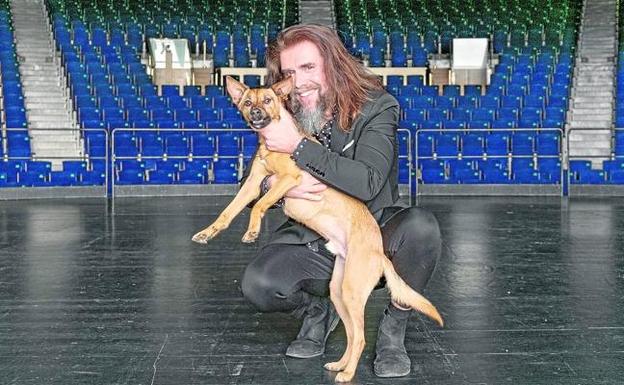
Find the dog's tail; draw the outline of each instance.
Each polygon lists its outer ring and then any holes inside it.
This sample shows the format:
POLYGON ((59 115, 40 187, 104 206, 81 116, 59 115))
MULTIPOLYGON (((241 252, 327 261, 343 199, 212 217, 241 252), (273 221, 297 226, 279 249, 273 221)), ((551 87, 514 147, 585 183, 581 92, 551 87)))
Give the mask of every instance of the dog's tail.
POLYGON ((412 308, 424 314, 437 322, 441 326, 445 325, 441 316, 433 304, 423 296, 407 285, 397 273, 394 268, 391 261, 384 255, 383 260, 383 271, 392 299, 399 304, 412 308))

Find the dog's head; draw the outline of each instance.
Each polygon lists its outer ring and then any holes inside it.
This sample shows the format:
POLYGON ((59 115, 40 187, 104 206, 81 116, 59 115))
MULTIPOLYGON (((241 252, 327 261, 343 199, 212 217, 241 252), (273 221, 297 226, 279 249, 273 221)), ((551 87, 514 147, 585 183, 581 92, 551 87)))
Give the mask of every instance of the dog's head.
POLYGON ((228 93, 241 112, 244 118, 254 130, 260 130, 265 127, 274 120, 279 120, 280 114, 280 107, 283 101, 286 100, 293 87, 293 78, 289 77, 275 84, 269 88, 250 88, 231 77, 227 75, 226 80, 226 87, 228 93))

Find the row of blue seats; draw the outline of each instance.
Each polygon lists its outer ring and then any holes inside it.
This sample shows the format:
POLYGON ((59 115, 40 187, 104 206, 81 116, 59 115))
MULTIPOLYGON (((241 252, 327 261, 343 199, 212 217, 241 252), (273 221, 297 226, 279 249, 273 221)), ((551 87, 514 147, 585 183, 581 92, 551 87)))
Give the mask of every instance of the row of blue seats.
MULTIPOLYGON (((561 176, 561 163, 558 157, 541 158, 537 157, 515 158, 503 158, 491 157, 486 159, 423 159, 418 162, 421 183, 458 184, 473 184, 477 183, 494 184, 546 184, 559 183, 561 176)), ((216 161, 203 159, 181 160, 154 159, 140 161, 132 159, 116 161, 113 171, 116 184, 172 184, 237 183, 239 173, 237 160, 220 160, 216 161)), ((78 161, 65 161, 63 171, 50 171, 50 162, 34 161, 0 161, 0 187, 84 186, 89 185, 102 185, 106 181, 103 161, 82 162, 78 161)), ((624 184, 624 158, 605 162, 603 170, 592 170, 590 161, 570 161, 570 182, 574 184, 624 184)), ((406 160, 402 159, 399 176, 400 183, 407 183, 409 176, 409 168, 406 160)))
POLYGON ((519 119, 508 118, 498 119, 491 121, 474 120, 470 121, 456 120, 426 120, 421 122, 413 120, 404 120, 399 122, 399 126, 414 132, 420 129, 434 130, 455 129, 474 129, 491 130, 496 131, 502 129, 525 129, 530 128, 534 129, 545 128, 563 128, 565 121, 561 119, 542 119, 536 116, 535 118, 519 119))
POLYGON ((120 48, 129 47, 141 53, 145 39, 155 37, 175 37, 186 38, 190 45, 190 49, 193 53, 204 52, 211 54, 215 67, 225 67, 230 66, 230 59, 235 67, 249 67, 253 65, 252 58, 256 58, 257 66, 264 66, 265 60, 267 41, 263 35, 250 41, 246 35, 238 36, 232 41, 227 31, 218 31, 214 36, 210 33, 196 34, 189 31, 183 35, 176 33, 162 33, 153 26, 147 26, 145 34, 140 35, 133 33, 127 36, 121 31, 111 32, 110 38, 103 28, 94 28, 91 34, 81 29, 68 30, 61 26, 57 26, 54 31, 56 43, 58 48, 71 46, 84 47, 90 46, 104 48, 102 47, 120 48))
POLYGON ((117 107, 105 107, 101 109, 96 107, 82 107, 78 109, 78 116, 80 121, 98 119, 106 120, 109 119, 126 119, 130 121, 147 119, 158 120, 164 119, 181 121, 194 119, 203 121, 216 120, 241 120, 242 118, 239 110, 230 104, 228 107, 201 107, 197 109, 186 107, 168 107, 159 96, 156 102, 152 101, 145 103, 150 105, 150 107, 129 107, 125 108, 117 107))
POLYGON ((479 133, 471 133, 459 134, 455 132, 425 132, 418 133, 418 157, 445 156, 451 156, 455 157, 461 154, 465 156, 504 155, 510 154, 519 155, 558 155, 561 151, 561 135, 557 132, 542 132, 538 133, 518 131, 512 134, 503 132, 479 133))
POLYGON ((415 108, 403 109, 402 114, 403 120, 412 120, 420 123, 429 120, 437 121, 456 120, 467 122, 474 120, 480 120, 492 122, 498 119, 534 119, 547 120, 551 119, 564 120, 566 112, 564 107, 555 106, 543 107, 526 106, 521 108, 515 107, 474 107, 476 108, 463 107, 443 108, 445 107, 415 108))
MULTIPOLYGON (((125 157, 148 156, 162 156, 166 154, 170 156, 187 156, 191 154, 195 156, 237 156, 241 154, 248 157, 253 155, 257 146, 257 136, 252 133, 245 134, 229 133, 222 133, 217 135, 199 134, 187 136, 179 134, 165 137, 152 133, 146 133, 136 136, 124 133, 114 135, 114 150, 116 155, 125 157)), ((87 146, 91 151, 95 143, 91 138, 87 146)), ((98 145, 102 145, 101 140, 98 145)))
POLYGON ((423 159, 418 162, 420 173, 420 183, 431 184, 474 184, 478 183, 491 184, 548 184, 559 183, 561 175, 561 163, 558 157, 535 158, 531 157, 518 157, 514 158, 504 157, 490 157, 485 159, 423 159))
MULTIPOLYGON (((182 96, 175 94, 165 94, 160 96, 155 86, 148 84, 137 87, 135 91, 138 96, 142 97, 144 102, 142 106, 148 108, 160 107, 173 108, 191 108, 195 109, 204 108, 223 108, 232 107, 232 103, 230 98, 222 93, 222 88, 215 86, 207 86, 205 95, 186 95, 182 96), (218 88, 218 93, 214 93, 213 88, 218 88)), ((92 95, 87 89, 87 93, 75 95, 74 100, 78 107, 110 108, 115 107, 120 108, 124 107, 124 97, 106 95, 96 96, 92 95)), ((194 86, 187 86, 191 89, 198 89, 194 86)), ((185 86, 185 94, 187 89, 185 86)))
POLYGON ((556 107, 567 109, 568 94, 564 94, 538 95, 491 95, 477 96, 473 95, 455 96, 407 95, 394 95, 401 107, 405 109, 416 108, 430 108, 434 107, 443 108, 456 108, 460 107, 465 108, 501 108, 505 107, 512 108, 537 107, 537 108, 556 107))

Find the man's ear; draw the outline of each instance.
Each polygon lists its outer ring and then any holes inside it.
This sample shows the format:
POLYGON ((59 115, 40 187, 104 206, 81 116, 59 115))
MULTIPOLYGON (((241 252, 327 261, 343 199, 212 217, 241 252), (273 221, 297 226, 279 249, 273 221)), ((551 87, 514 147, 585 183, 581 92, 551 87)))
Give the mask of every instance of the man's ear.
POLYGON ((248 90, 247 86, 230 76, 226 76, 226 88, 228 93, 232 99, 234 104, 238 105, 244 93, 248 90))
POLYGON ((272 85, 271 89, 272 88, 276 95, 282 99, 286 99, 292 90, 294 83, 293 77, 291 76, 290 76, 272 85))

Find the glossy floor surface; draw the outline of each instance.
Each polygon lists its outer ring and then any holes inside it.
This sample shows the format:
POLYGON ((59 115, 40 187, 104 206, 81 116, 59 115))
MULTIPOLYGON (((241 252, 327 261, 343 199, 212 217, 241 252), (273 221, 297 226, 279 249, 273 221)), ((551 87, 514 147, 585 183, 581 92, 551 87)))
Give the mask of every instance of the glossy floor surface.
MULTIPOLYGON (((305 360, 287 359, 282 353, 298 330, 299 322, 287 315, 258 313, 241 297, 239 283, 244 268, 259 246, 239 243, 246 226, 247 214, 236 220, 231 228, 207 246, 191 243, 190 236, 211 222, 230 198, 140 198, 115 200, 114 204, 101 199, 0 202, 0 384, 333 384, 333 375, 323 370, 322 363, 338 358, 346 345, 342 325, 330 336, 326 356, 305 360)), ((412 374, 402 379, 379 379, 371 372, 377 324, 388 294, 378 289, 368 302, 366 321, 367 344, 354 384, 624 384, 624 202, 620 199, 486 198, 426 198, 418 203, 436 213, 444 238, 443 255, 426 293, 445 318, 446 326, 442 329, 414 314, 407 330, 406 346, 412 361, 412 374)), ((261 245, 281 214, 273 211, 266 221, 261 245)))

